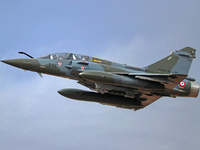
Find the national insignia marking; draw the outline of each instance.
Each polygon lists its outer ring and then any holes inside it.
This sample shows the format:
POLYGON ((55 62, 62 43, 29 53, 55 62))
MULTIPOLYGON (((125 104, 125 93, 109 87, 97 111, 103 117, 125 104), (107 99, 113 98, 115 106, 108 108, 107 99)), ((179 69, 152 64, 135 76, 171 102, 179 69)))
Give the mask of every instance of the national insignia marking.
POLYGON ((182 81, 178 84, 182 87, 186 86, 185 85, 185 82, 183 81, 182 81))
POLYGON ((62 64, 62 62, 60 61, 58 61, 58 65, 61 66, 62 64))
POLYGON ((84 66, 82 65, 81 64, 81 69, 84 70, 84 66))

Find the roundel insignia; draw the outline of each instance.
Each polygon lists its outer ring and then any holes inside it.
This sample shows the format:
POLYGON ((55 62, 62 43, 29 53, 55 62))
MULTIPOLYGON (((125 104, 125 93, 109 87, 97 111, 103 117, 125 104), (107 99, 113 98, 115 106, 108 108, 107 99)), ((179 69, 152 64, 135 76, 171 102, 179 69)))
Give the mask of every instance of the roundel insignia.
POLYGON ((58 61, 58 65, 61 66, 62 64, 62 62, 60 61, 58 61))
POLYGON ((178 84, 182 87, 186 86, 185 85, 185 82, 183 81, 182 81, 178 84))
POLYGON ((84 66, 82 65, 81 64, 81 69, 84 70, 84 66))

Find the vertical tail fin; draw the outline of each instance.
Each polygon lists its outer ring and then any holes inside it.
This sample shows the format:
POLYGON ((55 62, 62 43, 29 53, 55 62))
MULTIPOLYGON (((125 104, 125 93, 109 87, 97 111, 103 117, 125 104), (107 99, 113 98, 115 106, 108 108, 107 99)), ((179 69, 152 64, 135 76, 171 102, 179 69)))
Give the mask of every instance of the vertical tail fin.
POLYGON ((146 67, 145 66, 146 72, 152 73, 169 74, 173 74, 188 75, 189 70, 192 62, 193 58, 196 58, 196 50, 190 47, 186 47, 178 51, 176 50, 175 52, 171 52, 171 55, 168 56, 157 62, 146 67))

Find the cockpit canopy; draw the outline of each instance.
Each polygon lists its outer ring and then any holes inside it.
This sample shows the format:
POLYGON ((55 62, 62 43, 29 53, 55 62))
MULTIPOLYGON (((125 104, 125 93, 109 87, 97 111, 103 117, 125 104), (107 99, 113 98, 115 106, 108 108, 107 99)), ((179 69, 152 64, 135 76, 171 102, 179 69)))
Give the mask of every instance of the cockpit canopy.
POLYGON ((54 54, 50 54, 42 57, 39 57, 39 59, 51 59, 60 60, 64 59, 69 60, 78 60, 87 61, 89 58, 89 56, 81 55, 82 54, 67 53, 52 53, 54 54))

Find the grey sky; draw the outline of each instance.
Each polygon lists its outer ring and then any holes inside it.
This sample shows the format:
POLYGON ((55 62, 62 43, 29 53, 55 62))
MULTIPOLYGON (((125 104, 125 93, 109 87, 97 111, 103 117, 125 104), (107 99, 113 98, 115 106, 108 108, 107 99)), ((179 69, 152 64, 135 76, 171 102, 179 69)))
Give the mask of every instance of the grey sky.
MULTIPOLYGON (((28 1, 20 0, 16 1, 8 0, 1 0, 0 5, 0 50, 1 54, 0 59, 8 59, 25 57, 19 55, 17 51, 25 51, 31 55, 37 57, 54 52, 74 52, 103 58, 118 62, 140 67, 146 66, 170 54, 171 51, 185 47, 190 46, 197 49, 197 56, 192 65, 189 76, 196 78, 199 83, 200 46, 199 42, 200 36, 200 21, 199 17, 200 11, 200 2, 196 0, 170 0, 166 1, 160 0, 142 0, 138 1, 132 0, 98 0, 94 1, 90 0, 73 0, 69 1, 41 0, 28 1)), ((139 149, 143 150, 150 149, 156 150, 181 149, 199 149, 200 129, 200 121, 199 119, 200 109, 199 97, 195 99, 191 98, 162 98, 144 109, 136 112, 98 104, 71 100, 58 95, 57 90, 65 88, 76 88, 87 89, 74 81, 46 75, 41 79, 38 74, 31 72, 22 70, 0 63, 1 72, 0 77, 0 92, 1 96, 0 103, 0 148, 5 150, 12 149, 20 150, 25 149, 35 150, 52 149, 68 149, 72 150, 85 149, 128 149, 126 150, 139 149)))

